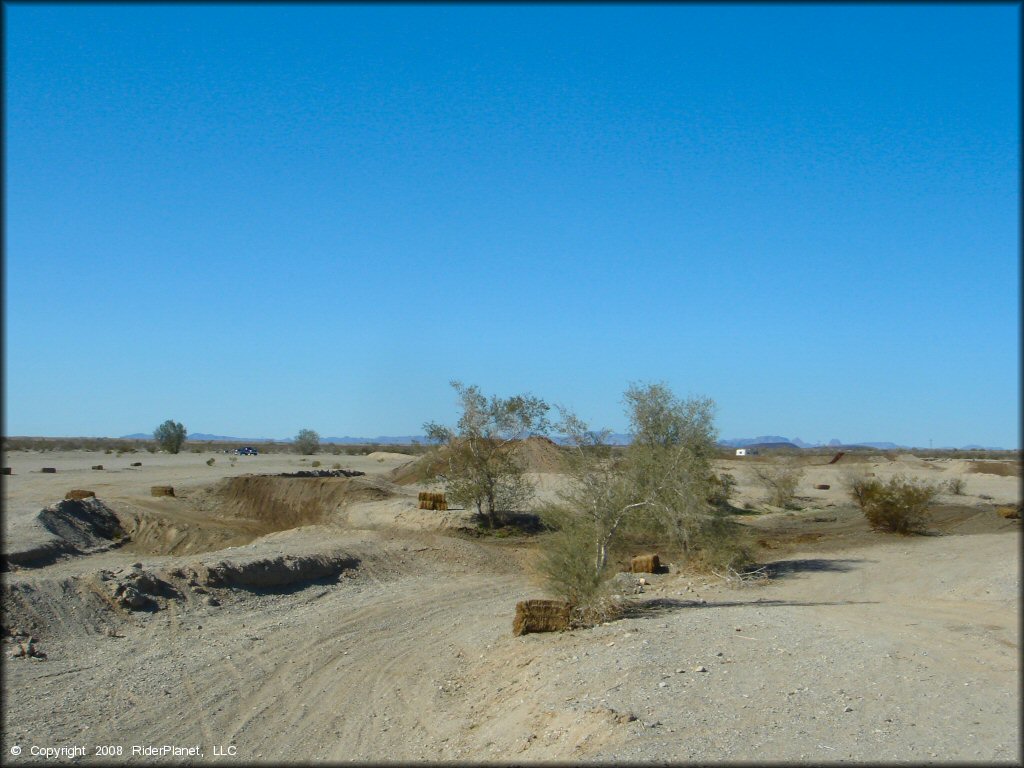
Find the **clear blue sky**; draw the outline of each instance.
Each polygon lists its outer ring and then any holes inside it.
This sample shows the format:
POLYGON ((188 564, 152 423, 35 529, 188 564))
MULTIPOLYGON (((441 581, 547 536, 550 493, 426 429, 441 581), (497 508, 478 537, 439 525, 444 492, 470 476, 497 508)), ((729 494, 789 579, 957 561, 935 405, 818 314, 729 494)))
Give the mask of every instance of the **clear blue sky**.
POLYGON ((192 432, 281 438, 308 426, 324 436, 418 434, 424 421, 455 422, 453 377, 503 396, 525 391, 572 407, 594 426, 625 431, 622 394, 631 381, 664 381, 678 394, 713 397, 721 436, 892 441, 907 444, 1020 446, 1019 5, 310 5, 9 5, 4 6, 6 43, 5 425, 6 435, 123 435, 179 419, 192 432))

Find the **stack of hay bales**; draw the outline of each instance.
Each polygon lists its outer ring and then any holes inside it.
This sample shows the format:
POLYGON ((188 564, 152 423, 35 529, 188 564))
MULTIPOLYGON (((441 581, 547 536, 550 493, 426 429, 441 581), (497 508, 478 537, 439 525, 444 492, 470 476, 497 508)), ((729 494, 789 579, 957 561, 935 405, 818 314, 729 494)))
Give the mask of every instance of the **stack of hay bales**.
POLYGON ((419 506, 420 509, 443 511, 447 511, 447 504, 444 492, 421 492, 418 494, 419 506))
POLYGON ((562 631, 569 629, 570 615, 570 607, 568 602, 560 600, 536 599, 517 602, 513 623, 513 634, 517 636, 532 632, 539 632, 562 631))
POLYGON ((169 496, 175 496, 174 490, 172 486, 151 486, 151 495, 156 497, 169 496))
POLYGON ((65 496, 65 500, 79 500, 96 496, 95 492, 90 490, 69 490, 65 496))

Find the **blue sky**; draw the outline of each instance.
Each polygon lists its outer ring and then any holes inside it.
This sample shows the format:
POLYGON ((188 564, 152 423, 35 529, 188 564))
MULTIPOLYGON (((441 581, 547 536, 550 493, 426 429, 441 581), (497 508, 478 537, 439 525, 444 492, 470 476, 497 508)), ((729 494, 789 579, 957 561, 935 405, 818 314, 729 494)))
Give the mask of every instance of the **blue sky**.
POLYGON ((454 378, 502 396, 526 391, 571 407, 594 426, 625 431, 622 393, 632 381, 663 381, 678 394, 711 396, 723 438, 776 434, 808 440, 888 440, 905 444, 1020 446, 1019 6, 1015 5, 252 5, 5 5, 5 434, 120 436, 179 419, 192 432, 285 438, 308 426, 324 436, 417 434, 425 421, 455 422, 454 378))

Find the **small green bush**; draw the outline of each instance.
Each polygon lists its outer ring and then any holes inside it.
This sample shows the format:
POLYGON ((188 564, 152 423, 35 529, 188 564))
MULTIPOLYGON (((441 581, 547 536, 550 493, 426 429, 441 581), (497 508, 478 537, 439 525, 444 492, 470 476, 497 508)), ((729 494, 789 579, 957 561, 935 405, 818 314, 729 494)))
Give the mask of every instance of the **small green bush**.
POLYGON ((939 493, 939 487, 928 483, 913 480, 897 474, 884 483, 876 479, 863 477, 853 479, 849 486, 850 497, 858 504, 873 529, 904 534, 924 531, 929 518, 931 505, 939 493))
POLYGON ((738 483, 734 475, 727 473, 722 473, 719 475, 712 475, 709 479, 709 484, 711 491, 708 499, 709 503, 721 506, 727 505, 734 489, 738 483))
POLYGON ((210 457, 206 462, 207 466, 213 466, 215 462, 215 458, 210 457))
POLYGON ((756 480, 760 483, 767 493, 767 503, 777 507, 788 507, 794 499, 796 490, 804 471, 796 465, 785 463, 778 465, 765 464, 752 466, 751 470, 756 480))
POLYGON ((322 463, 318 460, 314 460, 311 464, 312 467, 320 467, 322 463))
POLYGON ((959 477, 955 478, 950 478, 946 484, 948 492, 954 495, 964 495, 966 483, 964 479, 959 477))

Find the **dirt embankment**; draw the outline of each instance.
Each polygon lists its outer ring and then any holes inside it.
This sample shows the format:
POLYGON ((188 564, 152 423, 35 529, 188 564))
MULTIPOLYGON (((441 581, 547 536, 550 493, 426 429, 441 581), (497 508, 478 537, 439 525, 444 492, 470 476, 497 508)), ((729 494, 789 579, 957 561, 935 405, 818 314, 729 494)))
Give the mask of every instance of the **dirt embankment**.
POLYGON ((222 515, 259 521, 268 525, 273 531, 329 521, 332 516, 342 512, 350 503, 383 500, 391 495, 381 484, 359 478, 293 478, 253 475, 226 479, 218 491, 222 515))
POLYGON ((244 545, 263 535, 296 527, 343 521, 351 504, 388 499, 393 494, 387 484, 374 478, 356 477, 289 477, 277 475, 246 475, 224 479, 210 489, 186 492, 179 498, 166 498, 113 504, 130 537, 125 550, 145 554, 188 555, 244 545))
MULTIPOLYGON (((565 454, 551 439, 535 436, 510 444, 510 450, 514 451, 524 471, 531 473, 549 473, 565 471, 565 454)), ((403 485, 432 482, 434 477, 447 469, 450 453, 449 446, 438 446, 435 450, 414 461, 410 461, 393 469, 390 474, 390 480, 396 484, 403 485)))

